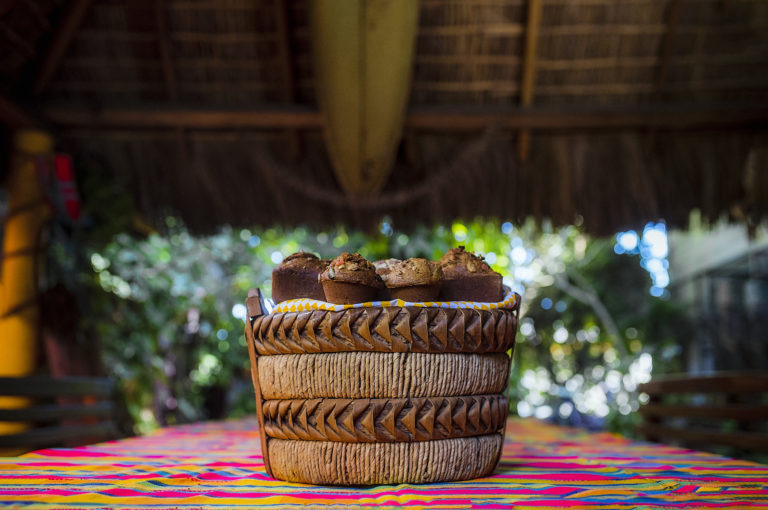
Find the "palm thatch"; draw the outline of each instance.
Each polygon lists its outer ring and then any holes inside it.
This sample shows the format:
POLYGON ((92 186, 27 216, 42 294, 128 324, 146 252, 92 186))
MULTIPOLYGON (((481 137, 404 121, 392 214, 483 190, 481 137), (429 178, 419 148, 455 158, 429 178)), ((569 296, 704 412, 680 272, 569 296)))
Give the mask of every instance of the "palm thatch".
POLYGON ((724 214, 754 222, 768 213, 761 189, 768 187, 768 168, 749 164, 768 142, 768 3, 761 0, 542 0, 540 25, 529 24, 530 0, 422 0, 408 121, 396 164, 382 195, 364 201, 342 194, 312 113, 317 111, 306 0, 169 0, 165 1, 93 0, 68 38, 58 36, 71 15, 67 3, 56 0, 7 1, 0 13, 0 81, 6 96, 52 122, 61 147, 110 171, 133 194, 143 214, 152 222, 170 210, 179 213, 194 229, 207 230, 219 224, 333 223, 371 226, 388 214, 398 226, 486 214, 514 220, 530 215, 560 223, 582 221, 587 230, 601 235, 663 217, 674 225, 683 225, 694 207, 710 220, 724 214), (253 120, 265 106, 289 106, 298 113, 279 125, 255 122, 200 122, 194 114, 173 116, 180 111, 253 112, 253 120), (517 115, 532 110, 552 115, 549 121, 529 126, 517 115), (537 48, 534 61, 526 57, 526 38, 532 31, 537 48), (51 44, 67 47, 51 65, 51 44), (520 147, 530 135, 530 157, 521 159, 520 147), (535 75, 535 85, 526 90, 525 73, 535 75), (170 121, 145 114, 165 110, 170 121), (116 110, 133 114, 132 121, 113 115, 116 110), (43 80, 45 66, 55 69, 43 80))

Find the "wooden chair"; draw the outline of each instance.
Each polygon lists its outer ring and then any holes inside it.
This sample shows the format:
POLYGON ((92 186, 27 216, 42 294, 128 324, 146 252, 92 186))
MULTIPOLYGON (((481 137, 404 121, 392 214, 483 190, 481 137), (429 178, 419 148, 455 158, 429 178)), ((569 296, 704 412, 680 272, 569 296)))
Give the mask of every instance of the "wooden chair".
POLYGON ((649 403, 638 409, 644 421, 637 429, 647 440, 671 442, 709 450, 718 446, 730 455, 757 452, 768 452, 768 377, 768 372, 722 372, 704 376, 685 375, 657 378, 648 383, 639 385, 638 390, 649 395, 649 403))
POLYGON ((0 422, 20 422, 30 424, 31 428, 15 433, 0 436, 0 448, 8 448, 28 450, 54 446, 84 444, 114 438, 120 436, 114 420, 116 408, 114 402, 115 386, 111 380, 104 378, 76 377, 58 378, 31 376, 29 377, 0 377, 0 396, 25 397, 32 399, 34 404, 27 407, 0 409, 0 422))

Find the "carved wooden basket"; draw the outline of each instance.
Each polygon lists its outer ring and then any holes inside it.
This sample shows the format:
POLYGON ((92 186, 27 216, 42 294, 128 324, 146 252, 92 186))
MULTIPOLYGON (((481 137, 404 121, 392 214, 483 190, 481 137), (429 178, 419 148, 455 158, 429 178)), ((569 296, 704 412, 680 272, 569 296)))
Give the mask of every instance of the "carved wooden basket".
POLYGON ((351 485, 422 483, 471 479, 490 474, 499 461, 508 409, 505 393, 518 319, 519 298, 513 308, 490 310, 407 307, 352 308, 341 311, 318 310, 264 314, 259 293, 247 299, 249 319, 246 329, 264 461, 267 471, 273 478, 310 484, 351 485))

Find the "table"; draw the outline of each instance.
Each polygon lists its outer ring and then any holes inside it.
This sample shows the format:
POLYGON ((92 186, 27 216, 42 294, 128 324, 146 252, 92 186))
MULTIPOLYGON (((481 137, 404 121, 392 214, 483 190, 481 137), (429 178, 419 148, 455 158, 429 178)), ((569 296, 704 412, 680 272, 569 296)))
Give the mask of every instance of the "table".
POLYGON ((632 441, 610 433, 591 433, 517 418, 509 420, 504 451, 498 470, 490 477, 458 483, 347 488, 309 486, 273 480, 265 474, 255 418, 171 427, 146 436, 75 448, 42 450, 16 458, 0 459, 0 504, 33 508, 142 508, 230 508, 239 507, 282 508, 301 504, 378 505, 382 506, 411 505, 416 508, 510 508, 540 508, 555 507, 575 509, 610 508, 768 508, 768 466, 678 448, 632 441))

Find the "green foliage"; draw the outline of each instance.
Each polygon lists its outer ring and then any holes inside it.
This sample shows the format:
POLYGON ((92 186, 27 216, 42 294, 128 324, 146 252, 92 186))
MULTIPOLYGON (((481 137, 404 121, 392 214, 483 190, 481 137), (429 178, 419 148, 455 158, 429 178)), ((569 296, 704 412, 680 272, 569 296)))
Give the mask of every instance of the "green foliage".
POLYGON ((287 255, 299 250, 312 251, 327 259, 345 251, 357 251, 370 259, 420 256, 435 259, 451 247, 463 244, 470 250, 485 254, 489 263, 505 276, 505 284, 524 286, 523 316, 511 379, 512 411, 575 424, 602 426, 629 433, 639 401, 636 385, 649 377, 652 360, 654 371, 674 368, 675 340, 680 335, 680 310, 672 303, 648 296, 650 280, 635 257, 614 255, 610 241, 589 239, 573 226, 561 229, 539 228, 531 220, 517 227, 489 220, 457 221, 450 225, 420 228, 408 233, 396 232, 385 219, 379 233, 369 234, 340 227, 320 232, 302 228, 291 230, 276 227, 256 230, 223 228, 213 236, 192 236, 176 217, 167 218, 167 232, 141 237, 118 233, 106 244, 90 244, 87 267, 80 267, 77 279, 86 290, 83 307, 89 311, 84 327, 100 339, 106 368, 122 385, 137 432, 146 432, 159 425, 248 413, 254 411, 247 352, 243 335, 244 300, 250 287, 260 287, 269 297, 272 267, 287 255))
MULTIPOLYGON (((588 241, 584 255, 572 257, 563 271, 552 275, 551 285, 540 285, 527 295, 527 311, 521 323, 512 382, 518 411, 555 419, 568 424, 601 428, 606 425, 611 430, 631 435, 638 421, 637 410, 645 397, 637 392, 637 385, 650 379, 651 370, 657 374, 680 370, 676 356, 679 352, 677 340, 685 329, 685 314, 678 304, 649 296, 649 276, 639 265, 636 257, 618 256, 613 253, 612 243, 606 240, 588 241)), ((573 252, 567 243, 563 248, 573 252)))

